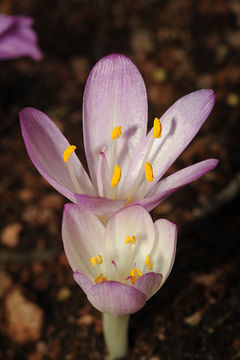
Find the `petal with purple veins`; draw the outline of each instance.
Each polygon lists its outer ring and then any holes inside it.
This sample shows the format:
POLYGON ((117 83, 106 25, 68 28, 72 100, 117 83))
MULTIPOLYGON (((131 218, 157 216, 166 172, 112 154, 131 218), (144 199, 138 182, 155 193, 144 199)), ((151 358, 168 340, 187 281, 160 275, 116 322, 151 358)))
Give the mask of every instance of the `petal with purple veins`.
MULTIPOLYGON (((25 108, 20 113, 20 120, 23 138, 30 158, 42 176, 54 187, 71 201, 75 202, 74 192, 75 194, 77 192, 69 172, 68 165, 63 159, 63 154, 65 150, 70 144, 54 123, 49 119, 47 115, 40 111, 32 108, 25 108)), ((84 193, 94 195, 94 189, 87 174, 75 153, 73 153, 69 159, 69 163, 72 168, 78 182, 84 193)))
POLYGON ((215 168, 219 161, 216 159, 208 159, 185 168, 165 178, 156 184, 148 196, 141 200, 137 201, 132 204, 138 204, 144 207, 147 211, 151 211, 153 209, 167 198, 171 194, 179 188, 199 178, 209 171, 215 168))
POLYGON ((145 305, 146 301, 146 296, 140 291, 135 288, 128 285, 123 284, 119 282, 111 281, 106 281, 95 285, 87 291, 87 295, 89 300, 94 307, 100 311, 112 314, 118 316, 134 313, 141 309, 145 305))
POLYGON ((62 227, 62 235, 65 252, 70 265, 74 272, 80 269, 87 274, 91 274, 94 279, 99 273, 99 267, 93 267, 90 261, 91 257, 96 256, 104 252, 104 248, 105 244, 104 239, 104 227, 101 221, 93 213, 82 210, 76 204, 66 204, 64 208, 62 227))
POLYGON ((147 300, 151 297, 157 292, 161 285, 162 279, 163 278, 162 274, 157 273, 153 272, 150 272, 145 274, 136 280, 133 286, 147 296, 147 300))
POLYGON ((91 177, 96 186, 97 152, 105 146, 109 147, 106 156, 107 156, 111 173, 115 164, 113 155, 114 151, 111 138, 111 134, 115 126, 122 126, 122 132, 121 138, 116 140, 117 141, 119 165, 122 169, 122 174, 125 174, 129 161, 145 136, 147 125, 147 100, 145 84, 139 71, 129 58, 120 54, 112 54, 101 59, 97 63, 91 71, 86 84, 83 102, 83 125, 85 150, 91 177))

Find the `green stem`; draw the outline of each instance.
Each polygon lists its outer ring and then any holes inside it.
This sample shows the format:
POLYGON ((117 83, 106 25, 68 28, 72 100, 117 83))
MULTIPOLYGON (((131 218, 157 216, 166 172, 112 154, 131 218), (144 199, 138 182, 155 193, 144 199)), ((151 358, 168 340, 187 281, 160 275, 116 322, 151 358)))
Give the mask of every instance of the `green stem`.
POLYGON ((118 359, 125 358, 128 352, 128 331, 129 315, 119 316, 115 316, 107 313, 103 313, 103 328, 104 336, 107 348, 110 356, 114 359, 118 359))

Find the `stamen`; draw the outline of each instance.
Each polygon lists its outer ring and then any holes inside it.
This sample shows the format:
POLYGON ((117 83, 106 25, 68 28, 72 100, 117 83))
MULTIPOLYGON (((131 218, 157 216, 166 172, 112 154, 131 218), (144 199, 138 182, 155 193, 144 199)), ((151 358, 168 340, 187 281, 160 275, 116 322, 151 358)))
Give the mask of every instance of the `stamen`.
POLYGON ((141 271, 136 267, 134 267, 130 272, 131 277, 132 275, 131 280, 132 284, 134 284, 136 280, 142 276, 143 275, 141 271))
POLYGON ((75 145, 71 145, 69 146, 65 149, 65 150, 63 154, 63 158, 66 163, 68 163, 69 159, 71 155, 77 148, 75 145))
POLYGON ((90 261, 92 265, 92 266, 96 266, 98 263, 98 265, 103 263, 103 260, 101 255, 97 255, 97 256, 91 258, 90 261))
POLYGON ((151 270, 153 270, 153 267, 154 265, 152 256, 149 254, 148 254, 145 260, 145 263, 147 267, 151 270))
POLYGON ((153 173, 152 165, 148 162, 146 162, 145 165, 145 177, 148 182, 152 182, 154 178, 153 173))
POLYGON ((119 138, 121 137, 121 133, 122 129, 120 125, 118 126, 116 126, 113 130, 111 135, 111 139, 114 140, 116 137, 119 138))
POLYGON ((127 243, 131 242, 131 244, 136 244, 136 237, 134 236, 129 237, 131 236, 127 236, 125 240, 125 244, 129 244, 127 243))
POLYGON ((100 274, 100 275, 95 278, 95 283, 98 284, 98 283, 107 281, 107 278, 103 276, 103 273, 100 274))
POLYGON ((111 182, 111 186, 114 187, 116 187, 120 180, 121 176, 121 168, 117 165, 115 165, 113 174, 111 182))
POLYGON ((162 133, 162 126, 160 121, 157 117, 154 119, 153 132, 153 138, 160 138, 162 133))

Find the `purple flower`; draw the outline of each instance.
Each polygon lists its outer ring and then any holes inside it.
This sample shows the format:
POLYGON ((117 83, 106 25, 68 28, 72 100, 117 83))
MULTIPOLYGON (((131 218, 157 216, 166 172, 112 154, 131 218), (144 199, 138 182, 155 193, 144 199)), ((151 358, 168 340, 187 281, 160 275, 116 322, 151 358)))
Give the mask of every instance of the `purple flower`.
POLYGON ((122 207, 131 204, 139 204, 149 211, 159 204, 178 188, 195 180, 216 166, 219 160, 213 159, 205 160, 185 168, 163 179, 163 175, 194 137, 212 110, 215 100, 213 91, 206 89, 193 92, 181 98, 166 111, 160 119, 154 118, 154 128, 146 135, 148 114, 146 90, 142 77, 135 65, 126 56, 113 54, 102 58, 93 68, 88 78, 83 99, 83 128, 85 149, 91 180, 81 164, 74 151, 76 147, 70 144, 51 120, 41 111, 31 108, 24 108, 20 114, 22 133, 28 153, 33 163, 50 184, 69 199, 81 207, 107 217, 122 207))
POLYGON ((64 247, 69 263, 74 273, 74 278, 86 294, 89 300, 99 311, 117 315, 131 314, 142 308, 148 299, 156 293, 166 280, 172 268, 175 256, 177 235, 176 225, 164 219, 153 222, 148 212, 138 205, 125 207, 112 216, 105 227, 98 217, 93 214, 82 209, 75 204, 66 204, 63 215, 62 232, 64 247))
POLYGON ((41 51, 38 46, 38 42, 37 37, 34 31, 31 27, 33 23, 33 21, 30 17, 19 15, 12 16, 0 14, 0 60, 12 59, 24 56, 28 56, 38 61, 42 59, 43 56, 41 51))

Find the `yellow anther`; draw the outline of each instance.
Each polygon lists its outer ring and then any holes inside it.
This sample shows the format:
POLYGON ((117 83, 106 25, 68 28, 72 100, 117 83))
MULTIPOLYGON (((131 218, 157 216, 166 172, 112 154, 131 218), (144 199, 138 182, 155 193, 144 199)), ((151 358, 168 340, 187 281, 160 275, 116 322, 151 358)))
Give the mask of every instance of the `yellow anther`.
POLYGON ((90 261, 92 265, 92 266, 96 266, 98 264, 102 264, 103 260, 101 255, 97 255, 97 256, 91 258, 90 261))
POLYGON ((63 158, 66 163, 68 162, 71 155, 77 148, 75 145, 72 145, 68 146, 65 150, 63 154, 63 158))
POLYGON ((119 138, 121 137, 121 133, 122 129, 120 125, 118 126, 116 126, 113 130, 111 135, 111 139, 114 140, 115 138, 119 138))
POLYGON ((125 240, 125 244, 129 244, 127 243, 131 242, 131 244, 136 244, 136 237, 134 236, 129 237, 131 236, 127 236, 125 240))
POLYGON ((103 273, 100 274, 100 275, 96 277, 94 281, 95 281, 96 284, 98 284, 98 283, 107 281, 107 278, 103 276, 103 273))
POLYGON ((162 133, 162 126, 160 121, 157 117, 154 119, 153 132, 153 137, 156 138, 160 138, 162 133))
POLYGON ((136 280, 142 276, 143 275, 141 271, 136 267, 135 267, 130 271, 131 279, 132 284, 134 284, 136 280))
POLYGON ((145 177, 148 182, 152 182, 154 178, 153 173, 152 165, 148 162, 146 162, 145 165, 145 177))
POLYGON ((115 165, 114 170, 113 177, 112 175, 111 185, 112 187, 116 187, 120 180, 121 176, 121 168, 117 165, 115 165))
POLYGON ((149 254, 148 254, 145 260, 145 263, 147 267, 151 270, 153 270, 153 267, 154 265, 152 256, 149 254))

